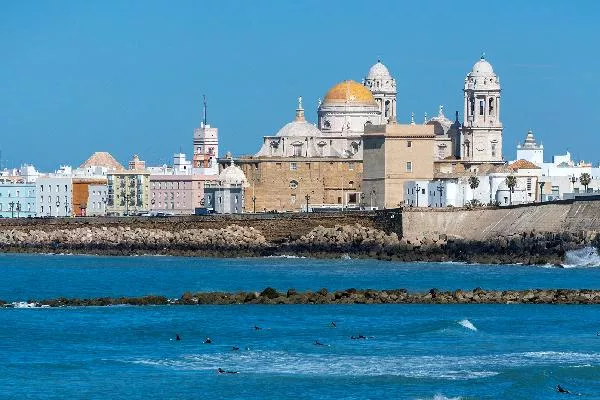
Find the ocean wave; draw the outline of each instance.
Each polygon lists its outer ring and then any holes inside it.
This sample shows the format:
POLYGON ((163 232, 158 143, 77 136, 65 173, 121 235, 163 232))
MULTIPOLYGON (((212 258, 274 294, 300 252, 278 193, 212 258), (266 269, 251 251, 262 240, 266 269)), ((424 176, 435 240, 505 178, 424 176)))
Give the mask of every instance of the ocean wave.
POLYGON ((157 368, 200 371, 211 373, 220 367, 229 370, 234 370, 244 374, 300 375, 309 376, 394 376, 419 379, 437 379, 454 381, 482 379, 498 375, 508 368, 534 368, 546 365, 570 367, 600 366, 600 353, 557 352, 549 351, 506 353, 491 355, 453 356, 366 356, 314 353, 289 353, 281 351, 269 351, 251 350, 240 352, 224 352, 204 354, 191 354, 173 358, 145 358, 121 360, 116 361, 157 368))
POLYGON ((288 255, 285 254, 281 255, 272 255, 264 257, 265 258, 270 258, 287 259, 304 259, 308 258, 304 256, 288 255))
POLYGON ((458 324, 468 329, 473 331, 477 331, 478 330, 472 323, 472 322, 467 319, 464 319, 457 322, 458 324))
POLYGON ((565 255, 565 261, 562 267, 565 268, 579 268, 600 267, 600 256, 596 248, 590 246, 580 249, 567 251, 565 255))

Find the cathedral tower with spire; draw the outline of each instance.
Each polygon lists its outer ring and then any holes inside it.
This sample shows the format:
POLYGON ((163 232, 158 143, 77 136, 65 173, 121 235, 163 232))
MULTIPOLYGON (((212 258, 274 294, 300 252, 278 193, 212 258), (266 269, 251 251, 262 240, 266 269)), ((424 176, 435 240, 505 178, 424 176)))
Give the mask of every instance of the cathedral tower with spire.
POLYGON ((475 63, 471 72, 466 76, 464 87, 464 120, 461 135, 460 151, 462 160, 477 163, 503 163, 502 148, 502 136, 503 126, 500 120, 500 99, 501 89, 499 79, 483 54, 480 60, 475 63))
POLYGON ((218 148, 218 129, 210 126, 207 122, 207 107, 206 96, 203 99, 203 120, 200 125, 200 127, 194 130, 193 147, 194 151, 193 156, 193 167, 196 173, 208 175, 215 175, 219 173, 217 160, 219 155, 218 148))
POLYGON ((378 60, 370 69, 363 83, 372 93, 381 113, 379 123, 384 124, 389 122, 392 116, 396 116, 396 98, 397 94, 396 87, 396 81, 391 75, 387 67, 378 60))

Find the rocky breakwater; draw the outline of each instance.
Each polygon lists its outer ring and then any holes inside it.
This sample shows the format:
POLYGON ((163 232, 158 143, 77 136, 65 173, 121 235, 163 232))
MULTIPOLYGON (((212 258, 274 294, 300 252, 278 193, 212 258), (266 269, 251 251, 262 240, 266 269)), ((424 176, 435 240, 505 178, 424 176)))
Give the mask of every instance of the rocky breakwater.
POLYGON ((380 230, 354 225, 345 225, 328 228, 319 226, 300 238, 286 245, 289 253, 308 255, 328 255, 344 253, 352 256, 404 261, 456 261, 498 264, 496 263, 553 264, 561 264, 567 251, 600 244, 600 236, 595 232, 582 231, 575 233, 554 233, 530 231, 482 240, 467 240, 436 232, 427 232, 413 238, 400 238, 394 233, 388 234, 380 230))
POLYGON ((67 229, 42 230, 34 229, 11 229, 0 232, 0 248, 5 251, 20 252, 70 252, 110 254, 134 254, 147 253, 225 256, 259 255, 271 247, 261 232, 252 227, 232 225, 219 229, 193 229, 173 230, 142 228, 132 228, 121 225, 119 226, 96 226, 67 229))
POLYGON ((290 289, 283 293, 269 287, 260 292, 239 292, 235 293, 219 292, 184 293, 180 298, 170 299, 164 296, 123 297, 113 298, 107 297, 87 299, 65 298, 42 300, 30 300, 26 302, 8 302, 0 300, 0 306, 18 308, 129 305, 137 306, 148 305, 216 305, 259 304, 281 305, 292 304, 600 304, 600 290, 576 289, 488 290, 483 289, 444 291, 432 289, 424 293, 411 293, 404 289, 380 290, 368 289, 364 290, 350 289, 331 292, 325 288, 316 291, 298 292, 294 289, 290 289))

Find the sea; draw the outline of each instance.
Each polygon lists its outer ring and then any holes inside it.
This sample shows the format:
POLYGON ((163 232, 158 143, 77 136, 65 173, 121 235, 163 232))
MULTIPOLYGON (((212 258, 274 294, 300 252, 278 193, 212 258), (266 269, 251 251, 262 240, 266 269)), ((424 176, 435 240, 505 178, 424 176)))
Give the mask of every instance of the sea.
POLYGON ((560 399, 571 395, 600 400, 600 307, 595 305, 269 305, 28 308, 32 300, 65 297, 139 296, 153 294, 175 298, 187 291, 259 291, 269 286, 281 291, 358 288, 389 289, 404 288, 410 291, 469 289, 588 288, 600 290, 600 258, 592 248, 570 253, 565 266, 486 265, 451 263, 408 263, 342 258, 323 260, 289 257, 220 259, 155 256, 117 257, 74 255, 0 255, 0 299, 17 304, 15 308, 0 308, 0 399, 437 399, 560 399), (557 393, 558 385, 571 393, 557 393))

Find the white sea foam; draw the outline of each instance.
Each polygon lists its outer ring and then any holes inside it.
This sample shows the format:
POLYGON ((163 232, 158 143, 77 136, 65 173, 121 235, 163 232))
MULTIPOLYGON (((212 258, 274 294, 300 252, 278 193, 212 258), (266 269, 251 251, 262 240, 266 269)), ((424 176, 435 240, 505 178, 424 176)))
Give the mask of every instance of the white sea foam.
POLYGON ((290 353, 282 351, 251 351, 202 354, 193 354, 172 358, 160 358, 122 359, 117 361, 162 369, 186 370, 213 373, 219 367, 229 370, 238 371, 243 374, 265 374, 319 376, 398 376, 410 378, 438 379, 451 381, 464 380, 475 380, 495 376, 507 368, 538 368, 542 366, 559 364, 568 367, 581 366, 587 364, 591 366, 600 365, 600 353, 553 352, 548 351, 492 354, 488 355, 454 356, 415 356, 401 355, 391 356, 308 353, 290 353))
POLYGON ((567 251, 565 255, 565 262, 562 266, 565 268, 590 267, 600 267, 600 256, 596 248, 592 247, 586 247, 581 249, 567 251))
POLYGON ((25 301, 22 301, 18 302, 12 302, 11 304, 13 308, 34 308, 39 307, 39 305, 35 303, 30 303, 25 301))
POLYGON ((472 322, 467 319, 464 319, 457 322, 458 324, 468 329, 473 331, 477 331, 478 330, 472 323, 472 322))
POLYGON ((266 258, 274 258, 291 259, 304 259, 307 257, 303 256, 289 255, 283 254, 285 255, 272 255, 264 257, 266 258))

